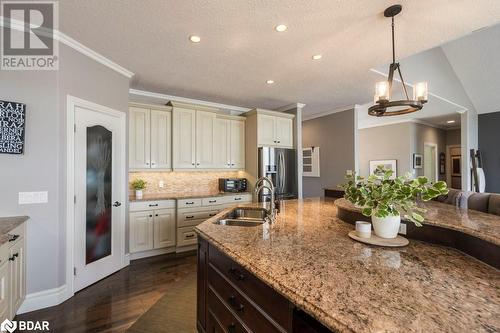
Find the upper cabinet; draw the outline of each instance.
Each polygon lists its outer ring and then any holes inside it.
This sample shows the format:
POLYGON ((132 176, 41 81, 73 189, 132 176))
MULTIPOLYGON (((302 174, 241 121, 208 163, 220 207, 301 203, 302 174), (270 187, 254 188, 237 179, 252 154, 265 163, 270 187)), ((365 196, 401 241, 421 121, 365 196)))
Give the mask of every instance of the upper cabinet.
POLYGON ((171 169, 171 112, 171 108, 151 108, 144 106, 133 105, 129 109, 129 167, 131 170, 138 169, 171 169))
POLYGON ((210 108, 171 102, 173 109, 173 122, 172 126, 173 140, 172 150, 173 154, 173 169, 243 169, 245 165, 245 121, 244 117, 231 116, 218 113, 210 108))
POLYGON ((255 123, 257 134, 257 146, 269 146, 287 148, 293 148, 294 144, 293 139, 293 120, 294 116, 289 114, 279 112, 255 109, 248 113, 248 117, 256 117, 256 125, 255 123))

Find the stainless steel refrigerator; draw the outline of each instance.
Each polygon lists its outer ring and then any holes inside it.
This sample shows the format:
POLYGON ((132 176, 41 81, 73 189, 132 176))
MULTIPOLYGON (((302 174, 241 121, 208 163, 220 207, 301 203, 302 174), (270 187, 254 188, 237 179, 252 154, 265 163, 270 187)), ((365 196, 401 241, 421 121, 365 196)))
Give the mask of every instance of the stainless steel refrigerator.
MULTIPOLYGON (((258 162, 258 173, 259 177, 265 176, 270 178, 274 185, 276 199, 284 200, 297 198, 297 172, 296 153, 294 149, 290 149, 269 147, 259 147, 258 162)), ((259 196, 259 201, 270 201, 270 192, 264 189, 259 196)))

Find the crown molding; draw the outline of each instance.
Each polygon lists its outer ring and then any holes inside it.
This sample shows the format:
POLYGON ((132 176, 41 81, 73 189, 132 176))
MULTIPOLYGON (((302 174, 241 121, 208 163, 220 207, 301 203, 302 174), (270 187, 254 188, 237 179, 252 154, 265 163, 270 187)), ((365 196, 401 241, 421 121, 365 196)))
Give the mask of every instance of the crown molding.
POLYGON ((366 129, 370 128, 381 127, 399 124, 406 123, 412 123, 419 124, 439 129, 446 130, 452 129, 453 128, 448 128, 446 127, 433 124, 419 119, 404 119, 400 120, 396 120, 381 124, 372 124, 363 126, 359 126, 358 129, 366 129))
POLYGON ((355 108, 355 105, 349 105, 344 107, 328 111, 311 114, 310 115, 305 113, 303 113, 302 117, 302 121, 305 121, 322 117, 341 112, 352 110, 355 108))
POLYGON ((134 89, 129 89, 129 93, 135 95, 154 98, 165 100, 165 102, 178 102, 182 103, 193 104, 220 109, 232 111, 241 114, 252 110, 252 108, 248 108, 218 103, 200 100, 183 97, 152 92, 142 90, 134 89))
MULTIPOLYGON (((121 66, 88 47, 79 42, 58 30, 55 29, 53 32, 53 36, 50 32, 47 32, 47 35, 52 36, 56 40, 71 48, 105 66, 121 74, 130 79, 134 76, 134 73, 121 66)), ((10 28, 21 31, 24 31, 24 22, 17 20, 11 20, 10 28)), ((4 17, 0 15, 0 26, 5 27, 4 17)))
POLYGON ((287 111, 293 109, 301 109, 305 107, 306 105, 306 104, 296 102, 298 103, 293 103, 280 107, 274 110, 277 111, 281 111, 279 112, 287 111))

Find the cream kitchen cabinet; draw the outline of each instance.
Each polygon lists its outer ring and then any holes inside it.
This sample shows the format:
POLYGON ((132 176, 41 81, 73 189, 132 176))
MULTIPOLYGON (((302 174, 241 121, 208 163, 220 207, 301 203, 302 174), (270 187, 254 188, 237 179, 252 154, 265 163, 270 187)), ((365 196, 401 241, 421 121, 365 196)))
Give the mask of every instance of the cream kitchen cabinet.
POLYGON ((245 121, 244 117, 225 115, 215 112, 216 109, 181 103, 169 102, 173 107, 172 131, 173 135, 173 169, 242 169, 245 165, 245 121))
MULTIPOLYGON (((259 146, 271 146, 287 148, 293 148, 293 118, 288 115, 274 115, 257 113, 257 137, 259 146)), ((275 114, 279 114, 276 111, 275 114)))
POLYGON ((152 169, 171 169, 171 139, 172 135, 171 132, 172 116, 170 107, 164 108, 160 107, 135 104, 132 104, 129 109, 129 167, 131 170, 152 169))
POLYGON ((9 240, 0 246, 0 323, 7 319, 13 319, 26 297, 26 262, 25 258, 26 238, 26 223, 23 223, 8 233, 9 240))
MULTIPOLYGON (((130 204, 129 233, 129 247, 130 253, 136 253, 167 248, 175 246, 176 239, 175 236, 176 231, 175 204, 175 200, 162 200, 160 201, 149 201, 133 202, 130 204)), ((157 253, 151 253, 152 256, 157 253)))
POLYGON ((236 169, 244 169, 245 165, 245 121, 217 117, 215 120, 214 143, 214 152, 215 168, 236 169))

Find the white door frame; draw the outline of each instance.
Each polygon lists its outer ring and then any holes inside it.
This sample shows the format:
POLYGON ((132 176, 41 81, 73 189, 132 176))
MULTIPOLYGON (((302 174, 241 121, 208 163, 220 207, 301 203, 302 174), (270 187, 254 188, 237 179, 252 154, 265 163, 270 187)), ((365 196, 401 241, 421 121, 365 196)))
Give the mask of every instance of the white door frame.
MULTIPOLYGON (((123 185, 127 183, 126 178, 126 113, 122 112, 85 100, 67 94, 67 115, 66 128, 67 132, 66 163, 66 231, 66 288, 64 298, 61 302, 73 296, 74 292, 74 226, 75 220, 74 216, 75 212, 74 201, 75 194, 74 181, 74 158, 75 154, 74 150, 75 138, 74 132, 75 120, 75 107, 88 108, 101 113, 113 116, 119 119, 123 128, 121 140, 122 144, 121 149, 122 162, 123 168, 119 175, 116 176, 117 181, 121 181, 123 185)), ((120 242, 122 267, 128 265, 125 254, 125 227, 126 213, 123 213, 122 226, 120 236, 120 242)), ((126 202, 126 186, 124 185, 121 192, 118 196, 124 207, 126 202)))
MULTIPOLYGON (((428 142, 424 142, 424 154, 425 152, 425 148, 426 146, 434 148, 434 155, 435 161, 434 159, 435 164, 434 166, 435 182, 439 181, 439 165, 438 154, 439 156, 438 149, 438 145, 435 143, 428 142)), ((425 170, 424 173, 425 175, 425 170)))

